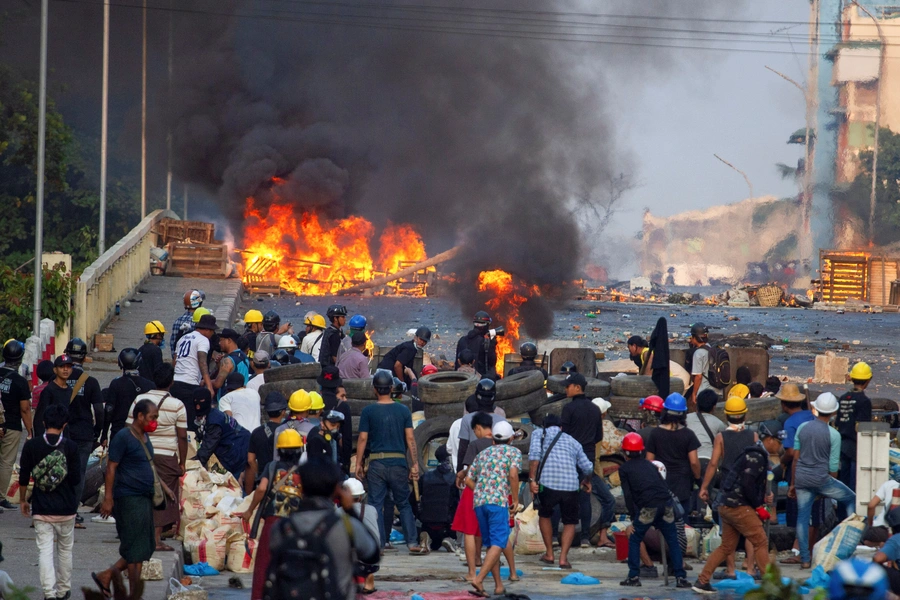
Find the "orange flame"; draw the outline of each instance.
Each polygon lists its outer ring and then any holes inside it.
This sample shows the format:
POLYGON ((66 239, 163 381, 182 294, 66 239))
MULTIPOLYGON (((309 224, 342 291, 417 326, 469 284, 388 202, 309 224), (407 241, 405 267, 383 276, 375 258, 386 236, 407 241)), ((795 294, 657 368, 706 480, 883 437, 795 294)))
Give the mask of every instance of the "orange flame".
POLYGON ((503 325, 506 329, 506 335, 497 337, 497 355, 496 370, 498 374, 504 374, 505 354, 515 352, 514 343, 518 342, 520 325, 519 314, 519 309, 532 295, 539 294, 536 286, 530 287, 518 282, 514 282, 512 274, 500 270, 482 271, 478 278, 478 289, 489 296, 485 303, 485 307, 494 314, 494 321, 499 325, 503 325))

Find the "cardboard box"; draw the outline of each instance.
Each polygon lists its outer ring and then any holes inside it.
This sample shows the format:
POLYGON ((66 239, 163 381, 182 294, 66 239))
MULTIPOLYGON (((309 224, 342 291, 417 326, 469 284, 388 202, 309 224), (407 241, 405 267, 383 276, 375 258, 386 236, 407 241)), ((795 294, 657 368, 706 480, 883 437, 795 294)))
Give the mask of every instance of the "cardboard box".
POLYGON ((94 345, 95 351, 106 352, 110 352, 114 351, 114 336, 111 334, 96 334, 94 340, 94 345))

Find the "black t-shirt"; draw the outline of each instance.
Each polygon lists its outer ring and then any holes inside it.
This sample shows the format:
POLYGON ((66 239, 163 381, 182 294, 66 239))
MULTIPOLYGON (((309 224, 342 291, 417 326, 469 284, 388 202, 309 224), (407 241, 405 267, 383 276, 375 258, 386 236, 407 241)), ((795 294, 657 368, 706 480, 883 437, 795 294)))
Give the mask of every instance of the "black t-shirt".
POLYGON ((602 415, 599 408, 583 395, 573 397, 570 403, 563 407, 561 419, 562 431, 573 437, 581 444, 586 455, 593 463, 596 453, 596 444, 602 440, 603 432, 602 415))
POLYGON ((152 382, 155 371, 163 362, 163 358, 161 350, 157 345, 150 342, 147 342, 140 347, 141 361, 139 367, 139 372, 140 376, 152 382))
POLYGON ((21 406, 20 402, 31 400, 31 393, 26 380, 14 369, 4 367, 0 369, 0 397, 5 415, 5 423, 2 427, 9 430, 16 431, 22 431, 21 406))
POLYGON ((323 366, 327 366, 334 365, 340 343, 344 336, 343 332, 331 325, 324 332, 320 346, 319 361, 323 366))
POLYGON ((263 473, 266 467, 274 458, 274 433, 280 423, 271 422, 256 428, 251 433, 247 452, 255 454, 257 460, 258 474, 263 473), (268 425, 269 432, 265 431, 268 425))
POLYGON ((104 427, 104 438, 109 425, 113 428, 112 437, 124 427, 135 399, 138 395, 146 393, 154 389, 153 382, 140 376, 124 375, 114 379, 110 384, 106 394, 106 413, 108 422, 104 427))
MULTIPOLYGON (((96 378, 89 376, 85 383, 69 406, 69 419, 68 430, 72 440, 77 441, 94 441, 100 437, 103 424, 102 410, 100 412, 100 422, 95 424, 93 409, 95 405, 102 405, 103 397, 99 382, 96 378)), ((84 371, 77 364, 67 382, 70 390, 74 389, 77 381, 84 371)))
POLYGON ((387 353, 379 364, 378 368, 386 369, 396 375, 394 368, 396 362, 400 362, 402 366, 412 368, 418 349, 413 341, 407 341, 396 346, 387 353))
MULTIPOLYGON (((62 387, 58 385, 55 379, 49 382, 41 393, 38 405, 33 418, 34 428, 34 437, 39 437, 44 433, 43 416, 48 407, 58 404, 67 408, 68 411, 71 395, 71 390, 67 387, 62 387)), ((72 439, 70 430, 72 426, 70 416, 70 422, 65 433, 69 434, 69 438, 72 439)))
POLYGON ((77 444, 63 436, 61 442, 59 435, 47 435, 45 440, 43 435, 26 441, 21 453, 19 480, 20 486, 27 487, 31 478, 33 468, 43 459, 57 449, 66 457, 67 475, 55 489, 49 492, 43 492, 39 487, 34 486, 31 499, 33 515, 45 515, 64 516, 75 515, 80 502, 76 501, 76 487, 82 476, 77 444))
POLYGON ((839 398, 839 409, 835 421, 835 426, 842 438, 842 447, 849 446, 843 454, 852 456, 855 461, 856 451, 856 441, 857 437, 856 426, 858 422, 867 422, 872 420, 872 406, 871 401, 863 390, 847 392, 839 398), (852 449, 852 452, 846 451, 852 449))
POLYGON ((667 474, 666 481, 670 489, 681 502, 684 502, 690 497, 693 481, 688 452, 699 449, 700 443, 696 435, 691 429, 684 427, 673 431, 657 426, 650 434, 646 446, 646 451, 654 454, 655 460, 659 460, 666 466, 667 474))

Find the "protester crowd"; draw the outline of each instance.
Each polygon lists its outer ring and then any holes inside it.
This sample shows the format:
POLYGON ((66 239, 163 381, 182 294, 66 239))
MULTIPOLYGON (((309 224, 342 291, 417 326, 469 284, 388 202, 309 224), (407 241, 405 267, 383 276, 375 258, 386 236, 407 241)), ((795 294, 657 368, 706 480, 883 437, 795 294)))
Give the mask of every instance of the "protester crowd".
MULTIPOLYGON (((633 336, 627 346, 640 373, 651 374, 662 392, 640 400, 641 422, 611 422, 607 399, 587 397, 588 380, 573 363, 563 364, 565 406, 532 433, 526 459, 515 445, 516 427, 496 404, 496 329, 486 311, 474 315, 473 329, 460 339, 453 368, 480 378, 430 468, 421 473, 411 411, 401 402, 422 376, 438 371, 432 364, 417 370, 416 360, 433 336, 426 326, 390 351, 372 369, 366 318, 334 303, 323 315, 308 312, 298 333, 274 311, 247 310, 242 331, 220 326, 197 289, 184 294, 184 309, 169 333, 159 319, 146 323, 144 345, 119 352, 120 375, 105 389, 83 369, 88 345, 76 337, 52 363, 44 361, 34 370, 43 383, 33 389, 20 372, 24 346, 14 339, 3 345, 0 372, 0 488, 7 490, 15 462, 19 462, 20 504, 0 503, 34 521, 43 597, 70 598, 74 530, 86 527, 79 512, 90 454, 100 445, 108 455, 99 519, 114 519, 121 559, 91 576, 106 597, 119 573, 126 572, 138 597, 141 563, 173 548, 164 541, 178 531, 180 486, 190 456, 206 469, 214 461, 238 480, 250 506, 240 517, 259 539, 250 599, 321 596, 347 598, 374 593, 380 557, 402 539, 411 557, 462 547, 473 596, 501 595, 517 578, 513 531, 516 515, 529 506, 536 511, 544 550, 537 562, 571 571, 571 548, 614 547, 611 528, 621 515, 628 521, 627 574, 620 585, 634 588, 660 575, 653 559, 663 559, 677 587, 715 595, 714 580, 736 578, 735 552, 745 552, 743 569, 759 580, 769 564, 768 523, 775 520, 776 484, 787 482, 787 525, 796 528, 795 554, 781 562, 811 568, 811 549, 832 499, 843 519, 855 512, 856 435, 859 424, 872 420, 872 404, 865 391, 874 374, 864 362, 852 366, 852 389, 839 398, 825 392, 811 402, 797 386, 774 378, 755 383, 744 367, 724 386, 720 350, 710 345, 705 325, 694 324, 686 367, 691 377, 686 393, 668 393, 668 377, 657 377, 669 360, 665 319, 661 319, 649 342, 633 336), (706 521, 708 514, 721 529, 721 541, 693 583, 688 581, 686 525, 706 521), (318 362, 317 390, 259 393, 271 368, 318 362), (598 463, 598 446, 613 439, 624 461, 618 469, 623 504, 620 508, 598 463), (355 432, 342 379, 370 378, 376 398, 362 409, 355 432), (779 400, 783 411, 779 419, 749 424, 753 399, 765 396, 779 400), (162 358, 167 332, 171 338, 171 362, 162 358), (724 394, 724 421, 713 415, 724 394), (510 568, 506 580, 500 576, 501 559, 510 568), (600 505, 599 519, 592 518, 593 499, 600 505), (401 536, 394 532, 396 512, 401 536)), ((865 543, 879 548, 873 559, 888 568, 874 573, 854 563, 834 571, 841 586, 884 586, 900 594, 900 510, 891 501, 900 484, 892 479, 883 485, 868 506, 865 543)), ((509 374, 542 370, 534 343, 521 345, 522 364, 509 374)))

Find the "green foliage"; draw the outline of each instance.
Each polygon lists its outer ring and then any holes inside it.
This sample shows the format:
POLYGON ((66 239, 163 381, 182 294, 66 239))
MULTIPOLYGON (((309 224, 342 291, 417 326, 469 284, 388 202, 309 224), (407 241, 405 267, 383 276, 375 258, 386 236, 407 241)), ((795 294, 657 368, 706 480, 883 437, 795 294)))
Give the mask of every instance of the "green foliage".
MULTIPOLYGON (((24 341, 31 333, 33 318, 34 274, 18 272, 7 266, 0 265, 0 339, 16 338, 24 341)), ((71 298, 75 290, 76 277, 66 273, 64 265, 57 265, 43 272, 41 309, 43 318, 50 318, 59 326, 69 321, 74 315, 72 308, 71 298)))
POLYGON ((34 587, 28 586, 21 588, 14 585, 10 585, 11 593, 3 597, 7 600, 30 600, 30 594, 35 591, 36 591, 34 587))
POLYGON ((802 596, 799 591, 799 585, 795 580, 790 580, 786 584, 782 579, 780 572, 777 565, 770 563, 767 568, 762 580, 760 587, 750 591, 744 595, 744 600, 802 600, 802 596))

